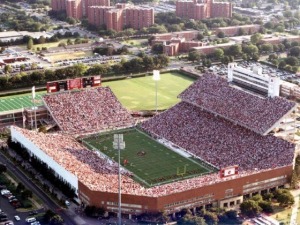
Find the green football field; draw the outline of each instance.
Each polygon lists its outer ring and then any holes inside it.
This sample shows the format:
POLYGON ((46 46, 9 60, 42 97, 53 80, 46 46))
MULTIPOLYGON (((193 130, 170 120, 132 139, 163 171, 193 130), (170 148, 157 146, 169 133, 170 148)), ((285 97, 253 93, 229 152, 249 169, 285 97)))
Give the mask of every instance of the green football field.
MULTIPOLYGON (((134 174, 134 179, 138 182, 147 187, 155 186, 155 185, 172 182, 176 180, 179 180, 196 176, 203 174, 213 172, 205 164, 199 160, 195 160, 191 158, 187 158, 173 151, 161 144, 157 142, 141 131, 134 129, 120 130, 118 133, 123 133, 126 147, 121 152, 121 165, 134 174)), ((113 133, 108 133, 83 139, 84 144, 89 148, 94 150, 97 149, 118 163, 118 154, 117 150, 113 149, 112 143, 113 141, 113 133)))
MULTIPOLYGON (((0 98, 0 112, 9 111, 11 110, 22 109, 22 107, 27 108, 33 106, 32 95, 31 93, 27 94, 23 94, 10 96, 0 98)), ((41 98, 41 96, 45 94, 46 92, 44 91, 42 92, 36 92, 35 103, 36 106, 42 105, 43 104, 41 98)))
MULTIPOLYGON (((152 76, 146 76, 148 77, 133 78, 122 80, 113 81, 107 82, 103 82, 102 86, 110 86, 112 90, 123 106, 130 110, 155 110, 155 96, 156 92, 155 81, 152 80, 152 76)), ((177 98, 178 94, 188 87, 194 80, 179 73, 175 72, 161 74, 161 80, 157 82, 158 105, 158 109, 166 109, 174 105, 179 101, 177 98)), ((4 97, 0 97, 0 112, 24 108, 32 106, 31 93, 26 94, 16 95, 4 97)), ((47 92, 43 91, 41 92, 36 92, 36 105, 41 105, 42 103, 40 97, 47 92)))

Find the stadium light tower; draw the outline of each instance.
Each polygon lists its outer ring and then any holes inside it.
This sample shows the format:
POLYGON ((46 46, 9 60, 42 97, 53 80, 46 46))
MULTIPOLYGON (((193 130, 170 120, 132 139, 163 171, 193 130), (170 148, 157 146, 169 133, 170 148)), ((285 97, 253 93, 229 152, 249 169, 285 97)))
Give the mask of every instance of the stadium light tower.
POLYGON ((155 106, 156 112, 157 114, 158 106, 158 94, 157 96, 158 92, 158 88, 157 85, 158 87, 158 82, 160 79, 160 71, 158 70, 153 70, 153 79, 155 82, 155 88, 156 92, 155 99, 155 106))
POLYGON ((35 90, 35 86, 33 86, 32 89, 32 98, 34 113, 35 126, 35 130, 37 130, 37 122, 36 113, 35 98, 36 97, 35 90))
POLYGON ((123 134, 114 134, 113 148, 118 150, 118 225, 121 225, 121 182, 120 165, 120 150, 126 149, 125 148, 125 142, 123 140, 123 134))

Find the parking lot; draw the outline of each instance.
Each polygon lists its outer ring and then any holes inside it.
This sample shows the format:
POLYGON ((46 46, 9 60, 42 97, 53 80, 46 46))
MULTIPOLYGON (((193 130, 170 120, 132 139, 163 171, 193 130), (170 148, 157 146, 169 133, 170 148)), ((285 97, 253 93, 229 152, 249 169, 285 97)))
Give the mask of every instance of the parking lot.
POLYGON ((26 222, 26 218, 34 217, 38 214, 42 212, 44 210, 33 210, 25 211, 24 209, 20 210, 20 209, 14 207, 14 203, 12 202, 18 202, 14 199, 16 199, 13 195, 8 193, 5 189, 1 189, 0 206, 0 224, 3 225, 12 225, 10 224, 22 225, 29 224, 27 223, 26 222))
MULTIPOLYGON (((299 77, 295 74, 266 65, 258 62, 253 62, 243 61, 241 62, 237 62, 237 65, 244 68, 251 70, 256 67, 261 67, 262 69, 262 73, 271 75, 269 74, 275 75, 281 78, 281 80, 287 80, 300 81, 299 77)), ((217 74, 225 77, 227 76, 227 65, 221 64, 219 65, 215 65, 211 66, 208 70, 217 74)))

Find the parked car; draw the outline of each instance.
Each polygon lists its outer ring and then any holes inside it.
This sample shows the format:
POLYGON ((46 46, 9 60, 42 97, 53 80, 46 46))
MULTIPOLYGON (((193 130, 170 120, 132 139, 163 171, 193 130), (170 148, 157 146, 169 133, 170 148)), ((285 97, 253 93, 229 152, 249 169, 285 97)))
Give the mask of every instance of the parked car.
POLYGON ((20 221, 22 219, 17 215, 15 215, 14 218, 16 221, 20 221))

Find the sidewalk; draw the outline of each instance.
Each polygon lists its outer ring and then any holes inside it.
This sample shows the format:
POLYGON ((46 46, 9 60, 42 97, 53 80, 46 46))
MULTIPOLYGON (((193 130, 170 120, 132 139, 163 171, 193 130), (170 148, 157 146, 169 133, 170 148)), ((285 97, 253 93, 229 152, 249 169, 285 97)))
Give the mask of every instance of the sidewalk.
POLYGON ((300 190, 298 189, 296 190, 292 190, 291 192, 294 197, 295 202, 292 208, 291 218, 290 223, 290 225, 295 225, 300 224, 300 221, 297 221, 297 216, 299 209, 298 211, 299 203, 299 198, 300 190))

